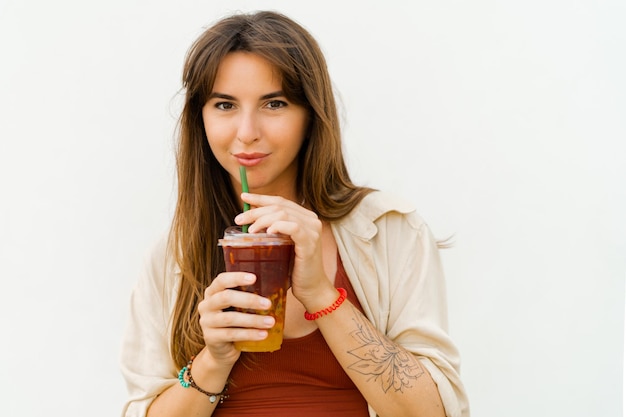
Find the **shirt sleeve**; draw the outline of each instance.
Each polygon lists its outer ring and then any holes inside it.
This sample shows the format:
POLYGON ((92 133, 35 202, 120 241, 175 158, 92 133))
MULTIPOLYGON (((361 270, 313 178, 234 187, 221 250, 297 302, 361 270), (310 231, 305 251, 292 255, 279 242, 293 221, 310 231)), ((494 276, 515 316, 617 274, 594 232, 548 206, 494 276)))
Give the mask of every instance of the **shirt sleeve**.
POLYGON ((389 280, 389 297, 386 335, 404 347, 415 355, 429 372, 437 386, 448 417, 469 417, 469 405, 460 376, 460 354, 448 334, 447 300, 445 280, 437 243, 429 228, 415 212, 404 214, 393 212, 384 216, 385 227, 378 230, 384 230, 388 257, 387 264, 389 280))
POLYGON ((129 317, 122 345, 120 358, 122 374, 127 384, 128 398, 122 409, 122 417, 145 417, 148 408, 156 396, 177 382, 177 370, 170 354, 169 344, 170 330, 170 319, 175 293, 175 284, 176 272, 167 261, 166 252, 166 240, 162 239, 153 249, 147 258, 139 278, 131 294, 129 317))

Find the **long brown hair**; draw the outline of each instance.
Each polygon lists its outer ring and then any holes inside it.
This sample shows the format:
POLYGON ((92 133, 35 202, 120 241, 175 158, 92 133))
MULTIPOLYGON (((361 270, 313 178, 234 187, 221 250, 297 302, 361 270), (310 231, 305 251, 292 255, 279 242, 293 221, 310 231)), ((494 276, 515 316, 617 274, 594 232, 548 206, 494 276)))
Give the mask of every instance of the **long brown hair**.
POLYGON ((331 221, 339 219, 348 214, 371 189, 355 186, 350 179, 343 157, 339 121, 331 83, 324 57, 316 41, 302 26, 283 15, 273 12, 258 12, 251 14, 238 14, 222 19, 203 33, 189 49, 183 71, 184 105, 178 126, 177 171, 178 182, 177 203, 170 234, 170 249, 181 270, 182 277, 173 316, 171 341, 172 355, 176 364, 182 366, 204 347, 197 308, 205 289, 216 275, 224 270, 223 256, 216 243, 226 227, 233 224, 233 219, 242 209, 228 174, 217 161, 209 148, 202 118, 202 109, 212 90, 218 67, 224 57, 230 52, 245 51, 259 55, 273 64, 282 77, 282 88, 288 100, 307 107, 311 118, 308 133, 299 154, 297 189, 299 196, 322 220, 331 221))

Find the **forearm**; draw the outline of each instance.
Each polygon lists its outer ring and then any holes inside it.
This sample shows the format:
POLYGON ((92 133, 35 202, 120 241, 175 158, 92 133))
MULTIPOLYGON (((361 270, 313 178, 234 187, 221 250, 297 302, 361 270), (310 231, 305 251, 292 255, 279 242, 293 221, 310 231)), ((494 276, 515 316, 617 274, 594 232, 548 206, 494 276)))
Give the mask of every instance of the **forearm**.
MULTIPOLYGON (((211 403, 208 396, 192 387, 185 388, 181 384, 176 383, 160 394, 153 402, 149 408, 146 417, 206 417, 211 416, 215 408, 219 403, 220 399, 218 395, 216 402, 211 403)), ((216 366, 205 348, 196 357, 193 362, 192 373, 195 383, 204 390, 209 392, 216 393, 221 392, 226 384, 231 368, 227 368, 216 366)))
POLYGON ((432 417, 445 416, 443 405, 436 386, 429 373, 416 357, 401 346, 381 334, 349 301, 345 301, 337 310, 318 319, 317 323, 327 343, 346 372, 369 403, 381 417, 397 417, 406 416, 414 417, 425 416, 432 417))

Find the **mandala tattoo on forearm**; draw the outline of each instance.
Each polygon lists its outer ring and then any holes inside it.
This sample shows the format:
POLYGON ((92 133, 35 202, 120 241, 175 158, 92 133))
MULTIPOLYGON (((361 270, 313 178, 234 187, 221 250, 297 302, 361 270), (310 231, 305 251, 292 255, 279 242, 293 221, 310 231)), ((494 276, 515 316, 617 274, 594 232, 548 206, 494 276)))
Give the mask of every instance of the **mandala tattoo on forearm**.
POLYGON ((393 387, 395 391, 403 392, 403 389, 412 387, 412 383, 424 374, 424 370, 418 360, 410 353, 402 349, 372 328, 363 316, 357 311, 355 318, 356 330, 350 334, 362 343, 361 346, 348 352, 359 360, 352 364, 348 368, 364 375, 370 375, 372 380, 380 380, 383 391, 386 392, 393 387))

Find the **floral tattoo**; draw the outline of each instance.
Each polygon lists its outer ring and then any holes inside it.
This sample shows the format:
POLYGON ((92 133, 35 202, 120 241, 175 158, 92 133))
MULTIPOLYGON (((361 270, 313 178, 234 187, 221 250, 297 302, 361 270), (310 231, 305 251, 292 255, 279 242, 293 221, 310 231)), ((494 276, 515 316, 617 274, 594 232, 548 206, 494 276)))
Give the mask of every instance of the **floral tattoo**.
POLYGON ((403 392, 403 388, 410 388, 412 382, 424 374, 424 370, 419 362, 413 355, 399 347, 377 332, 367 323, 365 318, 359 312, 354 320, 357 328, 351 335, 362 343, 361 346, 348 352, 359 360, 352 364, 348 368, 364 375, 370 375, 370 379, 380 380, 383 391, 386 392, 393 387, 395 391, 403 392))

